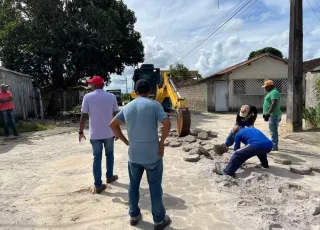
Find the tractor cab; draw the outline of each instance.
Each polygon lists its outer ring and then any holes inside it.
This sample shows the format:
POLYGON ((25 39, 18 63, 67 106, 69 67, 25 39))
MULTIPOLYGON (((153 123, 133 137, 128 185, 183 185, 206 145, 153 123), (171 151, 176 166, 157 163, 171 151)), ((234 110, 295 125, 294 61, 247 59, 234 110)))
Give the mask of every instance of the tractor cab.
POLYGON ((159 85, 161 80, 160 71, 160 69, 158 68, 154 68, 154 65, 152 64, 142 64, 140 68, 134 70, 134 74, 133 78, 134 86, 135 87, 136 82, 141 79, 145 79, 145 80, 149 81, 151 88, 151 92, 152 96, 155 96, 157 92, 157 85, 159 85))

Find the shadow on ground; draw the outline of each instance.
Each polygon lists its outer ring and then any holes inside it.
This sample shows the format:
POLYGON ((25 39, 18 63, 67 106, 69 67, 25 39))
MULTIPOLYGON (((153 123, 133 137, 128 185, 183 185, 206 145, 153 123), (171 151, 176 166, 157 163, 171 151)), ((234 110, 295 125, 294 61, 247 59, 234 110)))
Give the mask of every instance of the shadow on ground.
MULTIPOLYGON (((166 193, 164 193, 163 196, 163 202, 166 209, 172 209, 183 210, 187 209, 187 205, 186 205, 184 200, 166 193)), ((140 200, 139 204, 142 209, 148 209, 151 207, 151 203, 149 189, 141 188, 140 186, 140 200)), ((100 193, 103 195, 111 197, 114 197, 113 202, 122 204, 126 205, 130 204, 128 202, 128 193, 126 192, 118 192, 114 193, 100 193)), ((111 186, 118 187, 128 190, 128 185, 126 184, 121 183, 117 182, 114 182, 111 186)))
POLYGON ((288 169, 276 166, 270 166, 270 168, 268 169, 257 168, 253 167, 245 169, 243 172, 239 173, 236 174, 237 178, 241 178, 242 179, 246 178, 250 176, 252 172, 263 173, 269 173, 274 175, 275 176, 283 178, 294 179, 302 179, 303 177, 302 175, 291 173, 288 169))

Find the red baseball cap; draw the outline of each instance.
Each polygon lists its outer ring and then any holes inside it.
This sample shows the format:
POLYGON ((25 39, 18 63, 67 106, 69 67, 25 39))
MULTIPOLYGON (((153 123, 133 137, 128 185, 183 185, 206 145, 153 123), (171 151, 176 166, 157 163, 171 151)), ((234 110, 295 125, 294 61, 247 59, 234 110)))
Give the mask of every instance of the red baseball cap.
POLYGON ((100 86, 104 84, 104 79, 102 77, 98 76, 94 76, 92 79, 88 79, 87 82, 93 84, 97 86, 100 86))

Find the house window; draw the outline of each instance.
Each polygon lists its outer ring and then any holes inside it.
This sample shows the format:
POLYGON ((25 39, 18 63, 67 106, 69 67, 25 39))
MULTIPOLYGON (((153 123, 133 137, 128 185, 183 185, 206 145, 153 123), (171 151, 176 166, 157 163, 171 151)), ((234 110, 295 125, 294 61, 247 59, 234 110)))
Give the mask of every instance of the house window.
POLYGON ((234 80, 233 83, 233 94, 236 95, 264 95, 264 91, 262 87, 264 80, 262 79, 245 79, 241 80, 234 80))
POLYGON ((286 94, 287 92, 287 81, 288 83, 287 79, 269 79, 272 80, 274 83, 275 87, 279 92, 281 94, 286 94))

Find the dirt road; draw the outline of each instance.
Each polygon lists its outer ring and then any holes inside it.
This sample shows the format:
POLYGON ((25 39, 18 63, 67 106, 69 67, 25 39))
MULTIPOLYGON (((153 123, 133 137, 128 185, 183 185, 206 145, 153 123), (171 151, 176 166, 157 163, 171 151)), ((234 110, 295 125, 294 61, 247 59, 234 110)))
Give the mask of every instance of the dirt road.
MULTIPOLYGON (((132 229, 128 223, 128 206, 127 187, 128 183, 127 166, 127 147, 119 141, 115 145, 115 171, 121 179, 100 195, 92 195, 88 191, 93 182, 92 169, 92 158, 91 147, 89 143, 81 144, 77 143, 77 133, 72 129, 60 129, 55 131, 40 133, 26 139, 5 141, 0 147, 0 229, 106 229, 111 230, 132 229)), ((172 217, 173 223, 169 229, 219 229, 223 230, 234 229, 266 229, 262 226, 246 225, 246 220, 252 222, 252 218, 243 215, 241 221, 235 220, 237 209, 230 206, 231 202, 239 198, 239 194, 222 188, 215 183, 216 177, 212 175, 211 164, 207 159, 203 159, 197 163, 188 163, 182 160, 184 154, 181 148, 176 149, 168 147, 165 152, 163 185, 165 206, 168 214, 172 217)), ((320 148, 288 140, 281 140, 280 146, 281 152, 271 154, 290 159, 297 164, 320 163, 320 148)), ((192 126, 218 132, 219 136, 211 142, 218 143, 223 142, 234 122, 235 115, 194 114, 192 118, 192 126)), ((282 166, 276 165, 273 172, 274 176, 296 182, 303 182, 315 191, 320 191, 320 177, 318 173, 308 176, 292 176, 288 171, 288 166, 282 166)), ((143 216, 143 222, 136 227, 140 229, 153 229, 149 193, 145 175, 141 187, 141 196, 140 205, 143 216)), ((267 132, 267 126, 260 118, 257 122, 257 127, 267 132)), ((244 179, 251 176, 245 172, 239 172, 240 178, 244 179)), ((283 120, 281 128, 282 135, 285 123, 283 120)), ((270 159, 271 165, 275 165, 270 159)), ((105 168, 103 163, 103 173, 105 168)))

